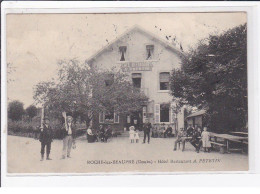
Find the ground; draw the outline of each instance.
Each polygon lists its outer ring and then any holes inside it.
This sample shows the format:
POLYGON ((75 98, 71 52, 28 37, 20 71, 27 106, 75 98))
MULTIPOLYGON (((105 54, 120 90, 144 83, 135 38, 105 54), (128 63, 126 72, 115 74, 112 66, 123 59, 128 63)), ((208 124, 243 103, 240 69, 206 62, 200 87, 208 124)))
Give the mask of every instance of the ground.
POLYGON ((143 144, 139 142, 138 144, 130 144, 128 137, 119 137, 110 139, 108 143, 87 143, 86 138, 82 136, 76 140, 77 147, 71 153, 72 158, 61 160, 62 148, 62 140, 53 140, 51 152, 52 161, 40 161, 40 142, 36 139, 13 136, 8 136, 8 173, 89 173, 112 172, 172 172, 195 171, 241 171, 248 170, 248 155, 239 153, 223 154, 217 152, 205 153, 203 152, 197 153, 190 143, 186 143, 186 149, 183 153, 181 150, 173 151, 173 147, 175 138, 151 138, 150 144, 143 144))

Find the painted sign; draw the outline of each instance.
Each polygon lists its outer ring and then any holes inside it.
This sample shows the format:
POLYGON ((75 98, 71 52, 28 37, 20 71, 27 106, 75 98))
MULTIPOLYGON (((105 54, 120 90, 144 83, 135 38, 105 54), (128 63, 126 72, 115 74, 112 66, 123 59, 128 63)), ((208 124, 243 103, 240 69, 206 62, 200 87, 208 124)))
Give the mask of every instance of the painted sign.
POLYGON ((143 61, 139 62, 120 62, 122 71, 124 72, 141 71, 152 71, 152 69, 154 65, 157 62, 155 61, 143 61))

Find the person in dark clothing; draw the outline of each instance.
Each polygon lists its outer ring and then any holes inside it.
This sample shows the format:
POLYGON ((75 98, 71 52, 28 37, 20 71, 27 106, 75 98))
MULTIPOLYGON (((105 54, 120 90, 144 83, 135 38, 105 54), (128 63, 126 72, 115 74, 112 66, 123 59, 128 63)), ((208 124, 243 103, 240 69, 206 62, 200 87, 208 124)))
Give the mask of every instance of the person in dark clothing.
POLYGON ((152 127, 150 121, 149 123, 148 119, 146 119, 144 124, 143 127, 144 135, 143 144, 144 144, 146 140, 146 136, 148 139, 148 145, 150 141, 150 131, 152 127))
POLYGON ((196 130, 195 131, 190 142, 192 146, 193 145, 195 148, 197 153, 199 153, 200 148, 202 144, 201 137, 201 133, 202 133, 200 128, 196 128, 198 129, 196 130))
POLYGON ((105 130, 102 124, 101 126, 100 124, 99 129, 99 138, 101 141, 102 142, 106 141, 105 140, 105 130))
POLYGON ((164 133, 164 138, 169 137, 171 136, 172 132, 172 128, 169 124, 168 126, 164 133))
POLYGON ((187 129, 186 133, 187 137, 189 137, 193 136, 194 130, 194 129, 191 124, 190 124, 188 128, 187 129))
POLYGON ((110 138, 112 135, 112 130, 110 125, 109 124, 105 130, 104 137, 104 142, 107 142, 108 138, 110 138))
POLYGON ((46 146, 46 160, 51 160, 51 158, 49 157, 51 149, 51 143, 53 139, 53 133, 52 129, 49 124, 49 120, 46 116, 44 119, 43 127, 42 125, 41 130, 39 140, 41 143, 41 161, 45 160, 44 159, 45 148, 46 146))

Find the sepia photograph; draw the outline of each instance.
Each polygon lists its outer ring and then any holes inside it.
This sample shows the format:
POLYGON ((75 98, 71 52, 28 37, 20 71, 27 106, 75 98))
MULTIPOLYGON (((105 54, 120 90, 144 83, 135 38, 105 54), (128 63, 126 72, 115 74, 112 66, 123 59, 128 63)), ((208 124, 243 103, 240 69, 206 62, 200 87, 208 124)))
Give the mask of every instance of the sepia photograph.
POLYGON ((248 150, 249 138, 248 118, 247 35, 247 12, 154 12, 148 13, 135 12, 131 13, 50 13, 46 14, 36 13, 11 13, 6 15, 7 117, 7 174, 50 174, 71 173, 76 174, 137 173, 224 172, 247 172, 249 168, 249 154, 248 150))

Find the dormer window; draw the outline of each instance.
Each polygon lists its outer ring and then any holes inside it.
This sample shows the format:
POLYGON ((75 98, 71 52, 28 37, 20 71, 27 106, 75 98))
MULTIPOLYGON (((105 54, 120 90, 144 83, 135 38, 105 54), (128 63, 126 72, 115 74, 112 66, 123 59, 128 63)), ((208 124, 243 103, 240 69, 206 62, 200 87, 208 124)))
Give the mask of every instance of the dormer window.
POLYGON ((153 58, 154 52, 154 45, 146 45, 146 60, 151 60, 153 58))
POLYGON ((127 48, 126 46, 120 46, 119 49, 120 57, 120 61, 125 61, 125 57, 127 48))

